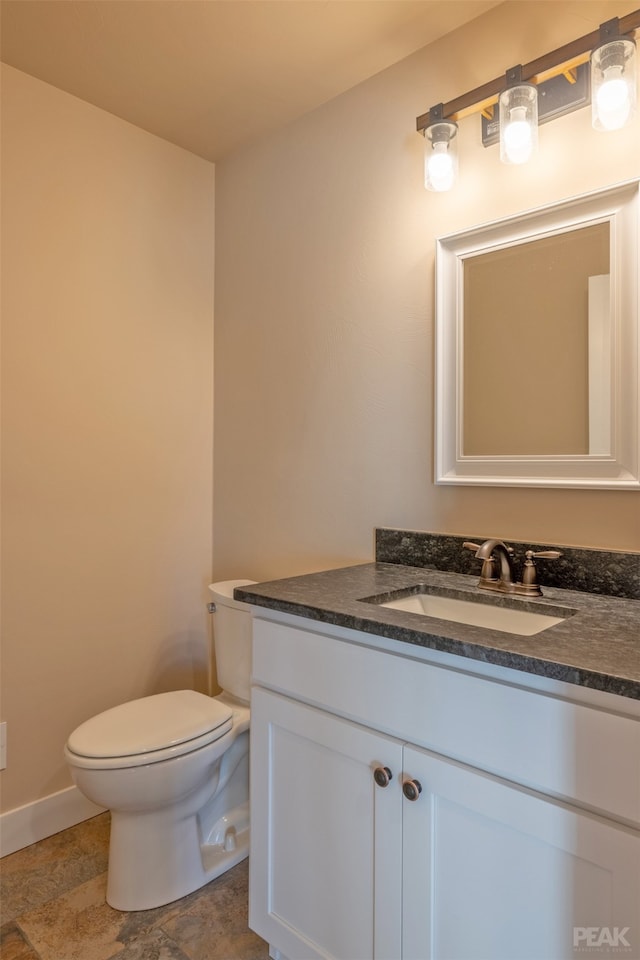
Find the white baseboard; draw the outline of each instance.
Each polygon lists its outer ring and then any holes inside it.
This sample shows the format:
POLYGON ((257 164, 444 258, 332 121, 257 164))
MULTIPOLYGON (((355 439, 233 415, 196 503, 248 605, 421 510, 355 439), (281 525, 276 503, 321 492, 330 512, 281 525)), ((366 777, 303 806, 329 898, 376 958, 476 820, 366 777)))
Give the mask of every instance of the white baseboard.
POLYGON ((0 858, 5 856, 103 812, 104 809, 89 801, 74 785, 58 792, 0 815, 0 858))

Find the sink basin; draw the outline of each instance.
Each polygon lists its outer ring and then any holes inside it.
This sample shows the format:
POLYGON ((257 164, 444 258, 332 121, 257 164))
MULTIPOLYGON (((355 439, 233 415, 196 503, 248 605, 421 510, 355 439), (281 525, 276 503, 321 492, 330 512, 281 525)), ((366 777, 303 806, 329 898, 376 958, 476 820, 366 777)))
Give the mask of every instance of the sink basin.
POLYGON ((546 613, 499 605, 491 601, 475 601, 429 591, 416 593, 413 587, 414 592, 386 600, 369 600, 383 607, 401 610, 409 613, 526 636, 532 636, 562 622, 575 611, 546 607, 546 613))

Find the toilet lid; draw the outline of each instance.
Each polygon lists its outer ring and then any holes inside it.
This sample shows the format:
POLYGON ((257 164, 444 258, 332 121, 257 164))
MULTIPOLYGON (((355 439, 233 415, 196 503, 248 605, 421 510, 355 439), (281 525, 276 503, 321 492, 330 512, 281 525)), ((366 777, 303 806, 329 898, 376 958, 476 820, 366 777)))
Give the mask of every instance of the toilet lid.
POLYGON ((154 695, 122 704, 97 715, 79 726, 70 736, 67 744, 72 753, 82 756, 100 758, 135 756, 176 746, 211 733, 208 741, 216 739, 214 732, 219 728, 220 737, 230 728, 232 709, 217 700, 195 691, 182 690, 154 695))

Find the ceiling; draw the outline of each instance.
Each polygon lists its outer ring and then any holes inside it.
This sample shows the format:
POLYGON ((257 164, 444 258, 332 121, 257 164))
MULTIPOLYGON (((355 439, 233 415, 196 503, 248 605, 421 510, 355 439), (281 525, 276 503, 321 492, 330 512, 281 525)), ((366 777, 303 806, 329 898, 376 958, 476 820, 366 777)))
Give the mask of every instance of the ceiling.
POLYGON ((288 123, 495 6, 501 0, 1 0, 1 58, 5 62, 212 161, 288 123))

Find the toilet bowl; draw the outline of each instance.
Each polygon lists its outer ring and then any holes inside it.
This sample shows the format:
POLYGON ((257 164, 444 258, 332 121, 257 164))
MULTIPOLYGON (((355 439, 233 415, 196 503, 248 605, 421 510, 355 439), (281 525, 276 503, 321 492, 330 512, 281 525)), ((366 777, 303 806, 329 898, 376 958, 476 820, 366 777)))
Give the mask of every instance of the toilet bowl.
POLYGON ((111 829, 106 900, 114 908, 126 911, 150 909, 176 900, 204 885, 245 858, 249 850, 249 804, 248 773, 251 655, 251 608, 233 599, 233 588, 255 582, 247 579, 211 584, 214 605, 214 640, 218 680, 224 692, 213 698, 189 689, 162 693, 121 704, 84 722, 69 737, 64 751, 74 782, 86 797, 111 811, 111 829))

